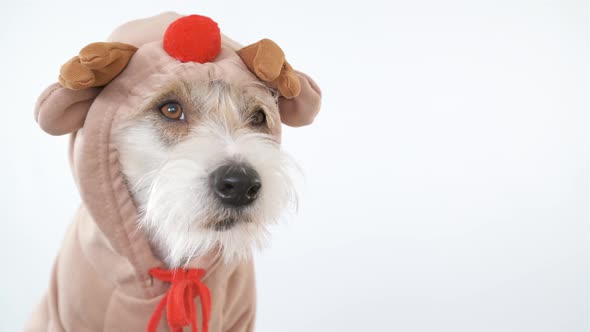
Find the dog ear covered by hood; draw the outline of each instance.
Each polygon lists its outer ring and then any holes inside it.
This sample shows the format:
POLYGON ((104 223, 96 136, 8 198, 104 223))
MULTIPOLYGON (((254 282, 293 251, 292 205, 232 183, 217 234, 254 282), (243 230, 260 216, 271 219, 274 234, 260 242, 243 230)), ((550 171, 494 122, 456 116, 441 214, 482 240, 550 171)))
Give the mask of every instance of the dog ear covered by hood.
MULTIPOLYGON (((278 45, 267 38, 245 47, 221 34, 216 23, 207 17, 196 15, 183 16, 169 12, 126 23, 115 30, 107 41, 89 44, 61 67, 58 82, 49 86, 38 99, 35 110, 35 119, 43 130, 52 135, 70 134, 70 162, 83 204, 77 218, 90 221, 74 223, 70 232, 77 232, 70 241, 76 247, 60 251, 53 272, 50 291, 44 300, 46 304, 35 312, 31 330, 47 330, 47 325, 56 326, 56 330, 79 330, 81 317, 98 322, 95 330, 117 330, 144 330, 146 319, 140 313, 151 313, 168 288, 167 283, 154 279, 150 274, 150 268, 165 266, 155 255, 145 234, 137 229, 139 213, 122 172, 117 147, 112 140, 113 129, 149 95, 162 86, 162 80, 190 73, 202 77, 213 76, 218 79, 263 83, 277 92, 280 118, 272 134, 280 138, 280 122, 290 126, 303 126, 311 123, 320 109, 321 92, 316 83, 308 76, 293 69, 278 45), (73 304, 79 302, 81 292, 88 292, 83 296, 92 298, 92 306, 70 306, 63 300, 70 296, 73 304), (67 270, 78 266, 82 281, 75 283, 67 270), (57 309, 57 285, 66 285, 60 289, 60 304, 57 309), (97 308, 103 304, 108 307, 97 314, 97 308), (113 317, 104 317, 104 310, 113 317)), ((211 274, 230 267, 215 267, 217 263, 204 262, 207 272, 202 280, 209 278, 214 310, 220 310, 222 298, 215 299, 216 287, 225 291, 240 290, 230 297, 248 304, 247 312, 239 311, 240 305, 233 304, 230 311, 224 313, 224 323, 245 327, 244 332, 253 330, 255 294, 251 261, 243 270, 243 276, 232 278, 232 284, 215 285, 211 274)), ((212 315, 210 328, 215 331, 220 318, 212 315)))

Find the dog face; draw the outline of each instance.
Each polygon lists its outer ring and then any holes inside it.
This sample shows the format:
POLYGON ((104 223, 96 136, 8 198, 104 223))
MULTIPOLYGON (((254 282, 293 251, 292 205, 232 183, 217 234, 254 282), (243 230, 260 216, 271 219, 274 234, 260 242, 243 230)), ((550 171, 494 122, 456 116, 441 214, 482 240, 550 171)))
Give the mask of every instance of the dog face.
POLYGON ((219 80, 184 80, 169 83, 147 98, 145 104, 138 106, 114 132, 114 138, 119 150, 122 169, 140 212, 139 224, 148 234, 157 253, 170 267, 177 267, 187 263, 191 257, 217 250, 226 261, 247 258, 253 249, 264 244, 268 232, 267 227, 278 219, 283 210, 296 205, 296 195, 292 177, 298 169, 292 160, 282 152, 275 132, 280 122, 276 93, 266 85, 249 83, 245 85, 229 84, 219 80))

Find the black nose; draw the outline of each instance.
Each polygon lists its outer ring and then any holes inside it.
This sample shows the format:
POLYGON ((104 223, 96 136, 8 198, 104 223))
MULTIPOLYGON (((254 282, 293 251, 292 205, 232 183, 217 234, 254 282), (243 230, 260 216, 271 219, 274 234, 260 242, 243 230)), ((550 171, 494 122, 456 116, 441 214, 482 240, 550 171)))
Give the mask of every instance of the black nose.
POLYGON ((261 187, 261 183, 259 175, 252 167, 246 164, 241 163, 239 164, 230 164, 224 165, 218 168, 211 174, 210 179, 213 191, 220 201, 225 204, 238 207, 250 204, 257 198, 261 187))

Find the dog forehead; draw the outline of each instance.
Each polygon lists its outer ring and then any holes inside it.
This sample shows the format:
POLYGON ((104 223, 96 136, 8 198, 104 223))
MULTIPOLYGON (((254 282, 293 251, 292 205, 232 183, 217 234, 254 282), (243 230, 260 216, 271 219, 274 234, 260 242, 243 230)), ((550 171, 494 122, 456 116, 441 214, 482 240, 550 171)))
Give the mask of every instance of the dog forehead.
POLYGON ((267 105, 276 104, 276 100, 268 87, 260 83, 253 83, 249 81, 228 81, 222 78, 217 78, 213 79, 209 77, 205 78, 198 72, 193 75, 190 70, 180 75, 170 77, 168 83, 163 85, 163 87, 153 95, 151 100, 160 100, 167 97, 174 97, 183 98, 187 101, 191 100, 198 103, 205 101, 207 99, 212 102, 230 101, 233 103, 246 103, 257 102, 267 105))

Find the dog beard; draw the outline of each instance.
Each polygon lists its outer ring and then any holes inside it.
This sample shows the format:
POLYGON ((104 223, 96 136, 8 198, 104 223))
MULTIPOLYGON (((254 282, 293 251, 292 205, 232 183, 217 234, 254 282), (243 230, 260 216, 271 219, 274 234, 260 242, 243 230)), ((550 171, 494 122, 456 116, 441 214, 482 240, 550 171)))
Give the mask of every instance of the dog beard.
POLYGON ((267 241, 269 232, 268 227, 277 221, 283 212, 297 208, 297 192, 293 179, 301 172, 293 160, 280 150, 280 146, 271 136, 244 129, 231 132, 228 128, 213 124, 203 124, 192 129, 183 140, 173 145, 168 145, 162 142, 151 121, 144 119, 122 130, 117 140, 120 147, 122 165, 140 212, 139 226, 148 234, 157 253, 171 268, 186 265, 192 257, 201 256, 216 250, 226 262, 249 258, 254 249, 263 247, 267 241), (258 198, 252 204, 238 208, 226 206, 217 200, 209 185, 210 172, 226 162, 247 163, 259 173, 262 185, 258 198))

